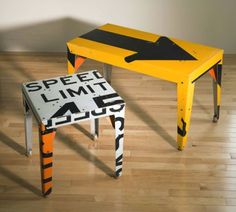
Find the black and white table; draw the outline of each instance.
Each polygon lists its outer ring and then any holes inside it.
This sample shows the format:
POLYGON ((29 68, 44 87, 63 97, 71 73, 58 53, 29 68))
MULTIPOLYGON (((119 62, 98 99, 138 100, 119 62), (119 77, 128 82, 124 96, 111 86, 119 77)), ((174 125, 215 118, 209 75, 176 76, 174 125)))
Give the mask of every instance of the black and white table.
POLYGON ((91 120, 91 134, 96 138, 98 135, 98 118, 108 116, 110 116, 116 133, 115 140, 115 175, 120 176, 122 172, 123 144, 124 130, 125 106, 124 100, 118 95, 107 81, 95 70, 91 71, 53 78, 24 83, 22 86, 23 97, 25 112, 25 124, 26 144, 27 154, 32 155, 32 115, 34 115, 38 123, 39 128, 41 164, 42 190, 44 196, 50 194, 52 189, 52 175, 53 141, 57 128, 66 125, 77 123, 86 120, 91 120))

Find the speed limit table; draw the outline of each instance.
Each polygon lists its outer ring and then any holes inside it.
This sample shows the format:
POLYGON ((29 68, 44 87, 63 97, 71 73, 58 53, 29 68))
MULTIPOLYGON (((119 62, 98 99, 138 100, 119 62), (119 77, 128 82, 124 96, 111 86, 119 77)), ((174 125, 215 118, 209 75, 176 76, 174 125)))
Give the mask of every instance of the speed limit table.
POLYGON ((214 123, 219 119, 220 107, 221 85, 222 66, 223 50, 164 36, 149 33, 124 27, 111 24, 106 24, 83 35, 67 42, 68 74, 74 73, 87 58, 103 62, 105 67, 104 76, 110 83, 111 69, 112 65, 116 66, 172 82, 177 84, 177 141, 179 150, 183 150, 186 144, 190 123, 195 82, 203 75, 208 72, 213 79, 214 112, 213 119, 214 123))

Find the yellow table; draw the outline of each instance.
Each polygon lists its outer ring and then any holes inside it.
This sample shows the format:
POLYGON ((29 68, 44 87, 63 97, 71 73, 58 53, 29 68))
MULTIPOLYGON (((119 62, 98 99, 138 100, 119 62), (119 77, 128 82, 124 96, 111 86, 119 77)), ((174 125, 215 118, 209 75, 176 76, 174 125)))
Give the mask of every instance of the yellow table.
POLYGON ((214 112, 213 121, 216 122, 219 118, 221 87, 221 80, 222 66, 223 50, 181 40, 157 35, 124 27, 111 24, 106 24, 94 30, 67 42, 68 54, 68 70, 69 74, 74 73, 87 58, 99 61, 104 63, 107 70, 105 73, 108 82, 112 65, 127 69, 172 82, 177 83, 177 101, 178 107, 177 130, 177 135, 178 149, 181 150, 185 147, 190 124, 190 120, 195 82, 204 74, 209 72, 213 79, 214 107, 214 112))

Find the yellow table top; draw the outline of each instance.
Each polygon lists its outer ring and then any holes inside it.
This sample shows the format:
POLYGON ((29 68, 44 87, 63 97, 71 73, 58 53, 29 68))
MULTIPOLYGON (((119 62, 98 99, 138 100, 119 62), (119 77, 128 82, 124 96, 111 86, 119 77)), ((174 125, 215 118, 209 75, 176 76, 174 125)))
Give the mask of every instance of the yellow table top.
POLYGON ((217 63, 222 60, 223 54, 223 50, 173 38, 169 38, 162 36, 149 33, 111 24, 107 24, 98 28, 79 37, 69 41, 67 45, 71 52, 73 54, 96 60, 105 63, 131 70, 159 78, 174 82, 180 82, 181 80, 188 79, 193 81, 217 63))

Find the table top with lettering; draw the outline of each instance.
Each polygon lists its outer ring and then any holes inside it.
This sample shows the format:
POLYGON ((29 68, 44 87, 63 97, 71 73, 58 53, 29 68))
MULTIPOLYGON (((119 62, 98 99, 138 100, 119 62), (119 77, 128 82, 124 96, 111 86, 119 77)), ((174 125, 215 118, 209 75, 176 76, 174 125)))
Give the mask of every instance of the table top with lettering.
POLYGON ((42 122, 57 117, 63 116, 67 116, 72 114, 79 113, 96 110, 96 109, 124 103, 123 99, 119 96, 105 79, 101 75, 98 71, 95 70, 91 71, 85 72, 53 78, 42 80, 23 83, 22 87, 23 93, 28 103, 30 104, 33 111, 36 116, 36 118, 42 122))

